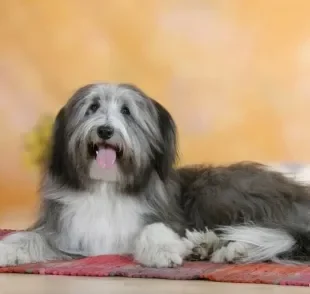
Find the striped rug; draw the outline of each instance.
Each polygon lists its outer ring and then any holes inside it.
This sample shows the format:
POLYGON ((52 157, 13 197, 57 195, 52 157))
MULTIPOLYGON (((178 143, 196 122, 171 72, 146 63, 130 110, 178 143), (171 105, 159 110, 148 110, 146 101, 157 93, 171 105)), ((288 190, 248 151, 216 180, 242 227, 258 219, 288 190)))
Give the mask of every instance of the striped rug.
MULTIPOLYGON (((168 279, 181 280, 201 280, 223 282, 246 283, 251 283, 272 284, 294 286, 310 286, 310 266, 281 265, 268 263, 264 264, 238 265, 214 264, 207 262, 186 262, 182 267, 163 269, 147 268, 135 263, 130 256, 120 256, 110 255, 104 256, 91 257, 78 260, 62 262, 52 262, 29 264, 7 267, 0 267, 0 273, 16 273, 29 274, 52 275, 84 276, 97 277, 111 277, 146 278, 168 279)), ((12 231, 6 230, 0 230, 0 238, 12 231)))

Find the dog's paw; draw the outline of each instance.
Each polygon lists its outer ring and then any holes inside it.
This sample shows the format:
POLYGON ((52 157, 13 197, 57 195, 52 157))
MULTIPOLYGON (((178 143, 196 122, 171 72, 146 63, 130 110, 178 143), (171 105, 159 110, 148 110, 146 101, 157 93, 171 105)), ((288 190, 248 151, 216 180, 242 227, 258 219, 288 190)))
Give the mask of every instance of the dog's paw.
POLYGON ((203 260, 207 260, 214 251, 220 248, 221 244, 220 239, 214 232, 207 229, 204 231, 186 231, 186 239, 192 244, 192 248, 191 253, 185 258, 188 260, 192 261, 203 260))
POLYGON ((180 238, 179 235, 163 224, 161 223, 157 223, 145 227, 141 234, 138 238, 136 242, 136 246, 134 254, 135 260, 141 264, 148 267, 155 267, 159 268, 174 267, 182 265, 184 257, 189 254, 190 250, 190 244, 186 241, 180 238))
POLYGON ((174 244, 170 244, 165 246, 165 248, 158 249, 157 251, 152 254, 147 254, 138 258, 135 259, 139 259, 141 264, 148 267, 164 268, 181 266, 183 262, 183 258, 178 249, 176 249, 179 245, 178 243, 174 244))
POLYGON ((240 262, 243 258, 247 257, 248 251, 250 245, 245 243, 239 242, 230 242, 228 245, 221 248, 215 251, 212 255, 210 261, 214 263, 227 263, 225 262, 231 263, 235 263, 240 262))
POLYGON ((19 232, 8 235, 0 241, 0 267, 22 264, 38 262, 44 262, 50 260, 65 259, 62 255, 58 254, 51 249, 48 245, 43 237, 38 234, 34 232, 19 232))
POLYGON ((19 264, 30 263, 31 261, 30 255, 24 250, 20 248, 19 248, 14 244, 9 244, 1 242, 0 243, 0 267, 16 265, 19 264))

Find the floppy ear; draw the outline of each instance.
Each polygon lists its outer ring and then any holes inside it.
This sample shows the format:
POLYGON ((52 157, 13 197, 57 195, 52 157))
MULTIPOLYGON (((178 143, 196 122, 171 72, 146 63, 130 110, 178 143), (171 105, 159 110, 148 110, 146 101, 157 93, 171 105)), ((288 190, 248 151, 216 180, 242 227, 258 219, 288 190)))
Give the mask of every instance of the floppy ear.
POLYGON ((50 149, 48 163, 48 170, 50 175, 56 179, 60 184, 68 186, 73 189, 80 189, 80 181, 79 181, 73 165, 68 155, 68 151, 66 131, 66 117, 65 108, 62 108, 57 115, 54 123, 50 149))
POLYGON ((49 172, 54 176, 59 177, 63 172, 65 161, 66 156, 65 155, 66 151, 65 130, 65 111, 63 107, 58 113, 56 117, 54 122, 51 140, 49 154, 49 158, 48 162, 49 166, 49 172))
POLYGON ((155 150, 155 155, 154 162, 155 168, 158 174, 163 181, 169 176, 169 174, 173 169, 175 163, 178 158, 177 141, 177 131, 175 123, 169 112, 165 109, 162 105, 155 101, 153 101, 157 112, 160 132, 162 137, 162 141, 160 143, 160 150, 155 150))
POLYGON ((160 134, 161 132, 160 150, 157 149, 153 150, 154 158, 153 166, 162 180, 165 181, 169 175, 172 170, 175 163, 178 158, 177 145, 177 131, 175 123, 169 112, 159 103, 151 98, 147 95, 139 88, 132 84, 120 84, 120 86, 125 87, 134 91, 138 93, 143 97, 150 100, 155 107, 157 113, 159 124, 160 134))

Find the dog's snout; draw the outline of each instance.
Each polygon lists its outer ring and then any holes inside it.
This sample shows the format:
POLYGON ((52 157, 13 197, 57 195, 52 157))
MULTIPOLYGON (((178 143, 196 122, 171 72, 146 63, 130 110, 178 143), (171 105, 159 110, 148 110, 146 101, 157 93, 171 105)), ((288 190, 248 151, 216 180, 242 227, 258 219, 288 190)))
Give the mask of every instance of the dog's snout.
POLYGON ((114 129, 112 127, 105 125, 98 127, 97 132, 98 136, 102 139, 106 140, 111 138, 112 137, 114 133, 114 129))

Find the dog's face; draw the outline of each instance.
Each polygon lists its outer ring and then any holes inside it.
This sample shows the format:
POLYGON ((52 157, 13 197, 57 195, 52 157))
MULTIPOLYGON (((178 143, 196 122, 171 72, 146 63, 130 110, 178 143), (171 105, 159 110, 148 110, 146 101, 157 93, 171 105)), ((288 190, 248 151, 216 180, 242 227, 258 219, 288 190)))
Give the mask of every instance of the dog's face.
POLYGON ((61 110, 57 116, 54 128, 53 142, 49 164, 49 173, 63 183, 77 189, 83 189, 90 183, 101 181, 114 182, 124 189, 133 190, 139 190, 154 170, 163 181, 169 175, 176 158, 176 140, 175 125, 169 113, 159 104, 147 96, 140 90, 133 86, 125 84, 92 84, 79 89, 61 110))

